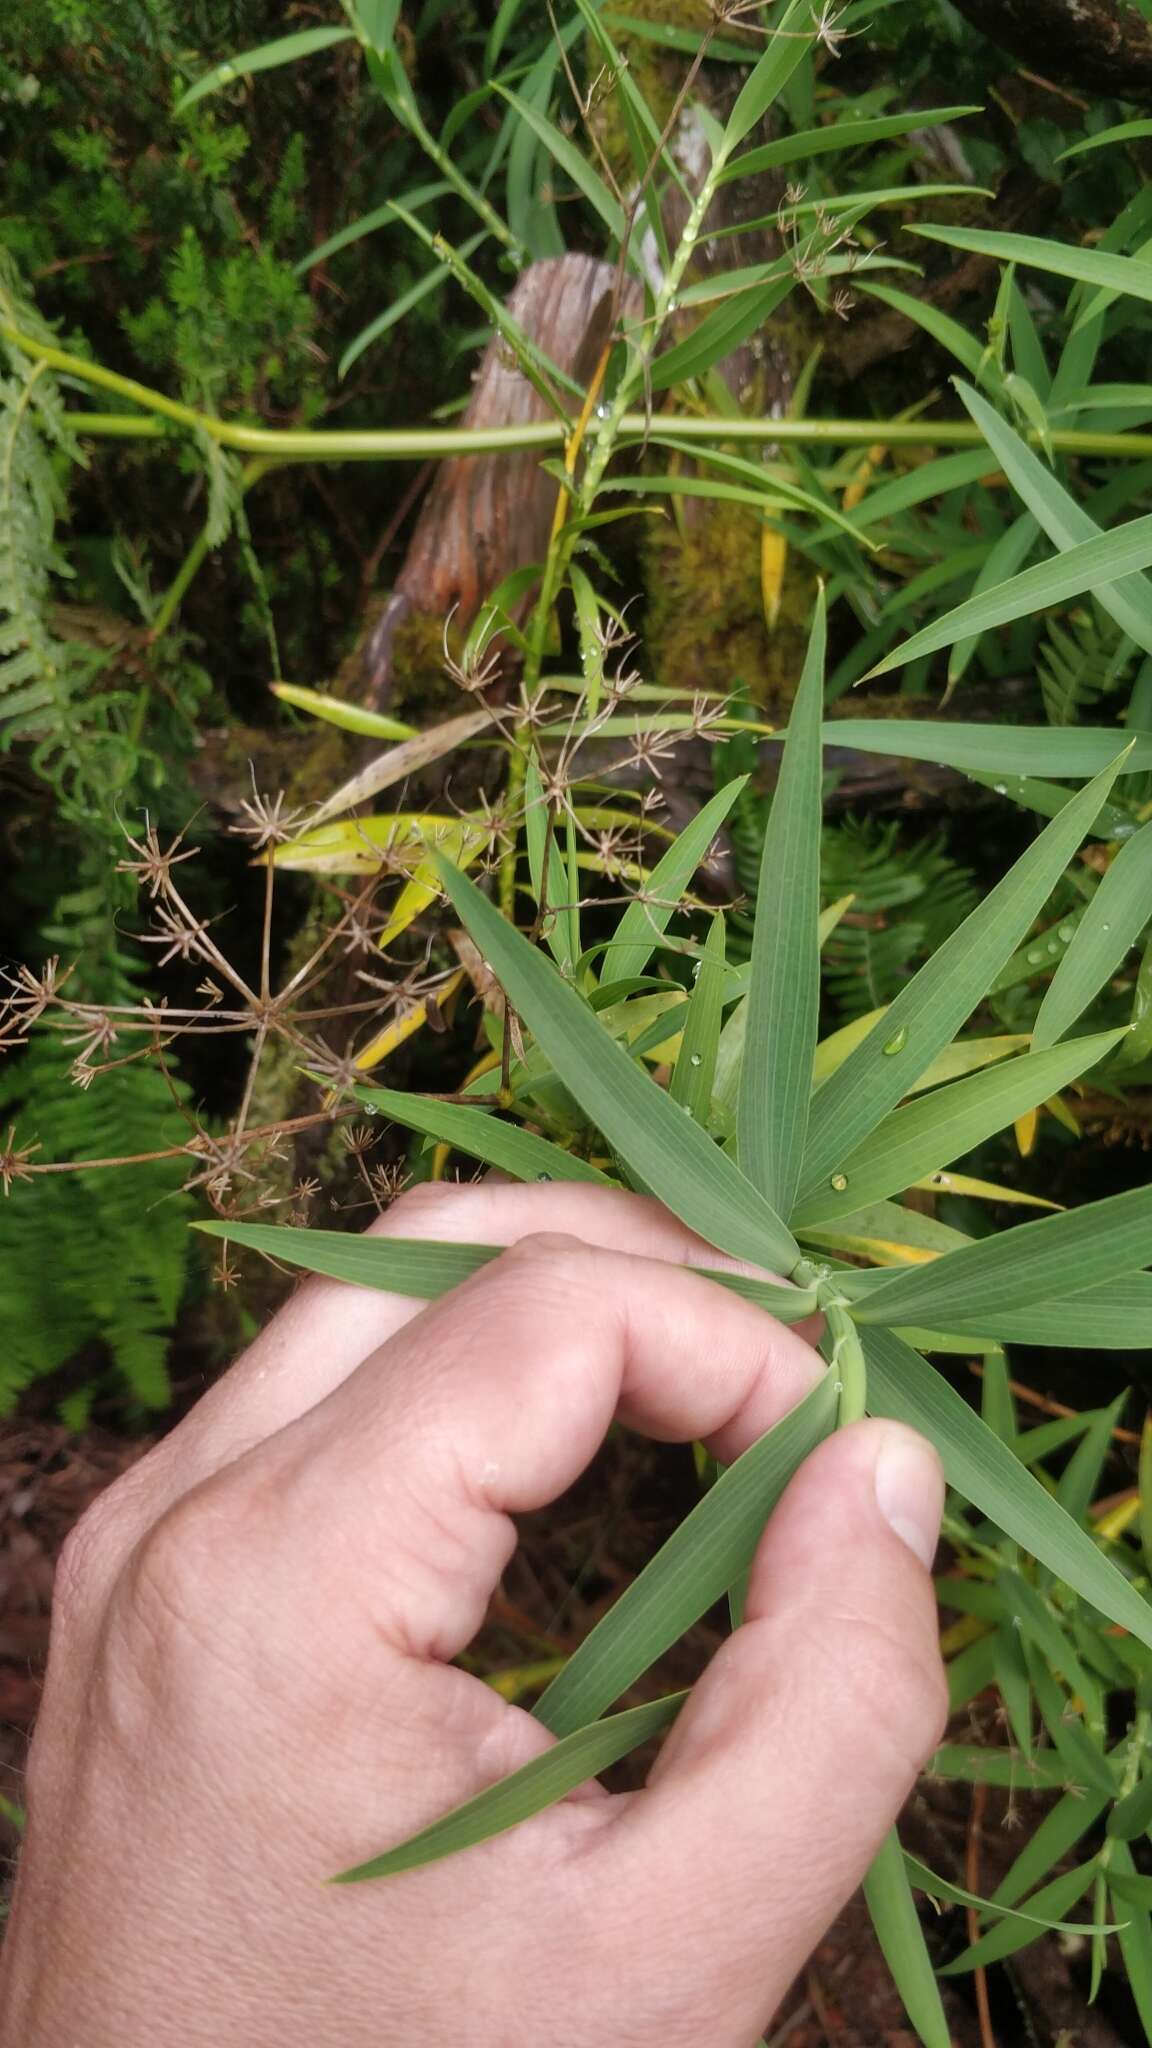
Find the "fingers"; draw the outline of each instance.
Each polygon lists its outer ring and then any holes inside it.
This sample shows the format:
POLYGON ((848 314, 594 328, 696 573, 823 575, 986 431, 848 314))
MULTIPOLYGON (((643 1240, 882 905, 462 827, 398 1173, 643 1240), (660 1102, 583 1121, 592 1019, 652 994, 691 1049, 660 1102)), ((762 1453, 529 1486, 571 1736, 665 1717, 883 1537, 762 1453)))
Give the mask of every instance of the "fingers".
MULTIPOLYGON (((158 1508, 194 1481, 275 1432, 321 1401, 373 1352, 425 1310, 419 1300, 321 1278, 310 1278, 153 1458, 147 1476, 154 1481, 158 1508)), ((509 1245, 541 1229, 569 1233, 591 1243, 648 1258, 728 1269, 739 1265, 705 1244, 652 1199, 586 1184, 499 1184, 488 1181, 466 1185, 432 1184, 410 1190, 368 1231, 371 1236, 509 1245)))
POLYGON ((943 1729, 945 1695, 929 1569, 944 1495, 940 1467, 932 1449, 899 1425, 869 1421, 841 1433, 818 1448, 792 1482, 761 1544, 750 1581, 745 1623, 717 1655, 673 1728, 646 1790, 621 1812, 596 1846, 605 1859, 596 1877, 609 1898, 625 1885, 640 1920, 647 1909, 690 1981, 752 2037, 866 1869, 943 1729), (766 1955, 776 1978, 765 1985, 766 1955))
POLYGON ((527 1238, 403 1329, 301 1419, 208 1483, 220 1501, 223 1542, 262 1588, 262 1608, 282 1630, 286 1606, 305 1635, 313 1623, 328 1632, 343 1591, 369 1612, 374 1631, 414 1656, 452 1658, 472 1637, 515 1543, 510 1514, 539 1507, 565 1489, 591 1459, 615 1415, 660 1439, 715 1438, 733 1456, 803 1395, 823 1367, 803 1340, 752 1306, 689 1271, 565 1238, 527 1238), (308 1530, 308 1573, 302 1577, 290 1531, 308 1530), (230 1499, 240 1520, 228 1536, 230 1499))

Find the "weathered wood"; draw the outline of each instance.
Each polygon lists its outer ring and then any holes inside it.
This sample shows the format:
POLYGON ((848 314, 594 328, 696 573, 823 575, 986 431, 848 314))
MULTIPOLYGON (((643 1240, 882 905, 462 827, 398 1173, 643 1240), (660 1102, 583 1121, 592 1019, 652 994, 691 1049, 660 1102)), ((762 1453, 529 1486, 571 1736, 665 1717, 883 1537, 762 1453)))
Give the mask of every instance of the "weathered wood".
POLYGON ((1074 88, 1136 100, 1152 99, 1152 27, 1129 0, 953 0, 961 13, 983 34, 1047 78, 1074 88))
MULTIPOLYGON (((441 465, 424 502, 400 576, 360 655, 365 685, 359 694, 369 703, 379 703, 388 691, 397 630, 415 613, 467 625, 486 596, 511 570, 544 557, 558 490, 532 451, 453 459, 441 465)), ((607 331, 603 323, 612 299, 615 267, 576 251, 532 263, 518 279, 507 309, 548 358, 578 381, 589 379, 607 331)), ((532 424, 550 417, 547 404, 521 372, 504 342, 495 336, 484 354, 462 424, 472 428, 532 424)), ((624 309, 633 311, 640 300, 636 286, 628 285, 624 309)))

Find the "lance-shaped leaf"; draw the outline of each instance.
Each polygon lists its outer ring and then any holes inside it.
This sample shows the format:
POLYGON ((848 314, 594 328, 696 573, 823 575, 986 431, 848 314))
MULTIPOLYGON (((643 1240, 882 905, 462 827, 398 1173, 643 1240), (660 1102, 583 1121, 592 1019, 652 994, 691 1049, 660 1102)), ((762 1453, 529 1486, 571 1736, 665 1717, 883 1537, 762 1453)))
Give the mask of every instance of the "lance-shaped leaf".
POLYGON ((174 114, 182 113, 205 97, 234 82, 237 78, 291 63, 353 38, 353 31, 349 28, 329 26, 303 30, 240 53, 220 63, 203 75, 179 97, 173 108, 174 114))
POLYGON ((748 780, 744 775, 728 782, 679 835, 647 877, 642 899, 633 900, 624 911, 605 955, 604 968, 612 980, 628 979, 643 973, 683 894, 748 780))
POLYGON ((1119 776, 1152 770, 1152 731, 1123 734, 1115 728, 1064 728, 1020 727, 935 720, 893 720, 843 719, 825 724, 825 744, 931 762, 991 776, 1006 786, 1016 776, 1044 776, 1086 780, 1114 761, 1121 745, 1130 738, 1131 746, 1117 766, 1119 776))
POLYGON ((1033 1043, 1039 1048, 1050 1046, 1060 1039, 1106 983, 1152 917, 1152 821, 1122 845, 1079 922, 1043 1000, 1034 1026, 1033 1043))
MULTIPOLYGON (((208 1235, 259 1251, 297 1267, 357 1285, 426 1300, 435 1300, 502 1255, 503 1245, 398 1238, 216 1220, 197 1222, 193 1227, 208 1235)), ((689 1269, 773 1314, 778 1320, 792 1323, 811 1315, 817 1303, 814 1291, 788 1287, 734 1272, 695 1266, 689 1269)))
POLYGON ((791 1210, 801 1172, 812 1091, 812 1066, 817 1039, 820 983, 819 914, 822 758, 821 731, 826 625, 825 597, 820 589, 805 661, 793 706, 776 789, 764 835, 756 905, 749 998, 737 1115, 737 1143, 740 1168, 784 1216, 791 1210))
POLYGON ((802 1185, 804 1199, 826 1179, 840 1178, 846 1158, 956 1034, 1032 924, 1092 822, 1114 779, 1114 765, 1075 795, 995 887, 902 990, 864 1040, 829 1077, 813 1099, 802 1185))
POLYGON ((986 1331, 1001 1314, 1026 1309, 1033 1303, 1074 1298, 1083 1289, 1136 1273, 1152 1255, 1152 1184, 1040 1220, 1029 1222, 944 1255, 928 1267, 895 1275, 868 1295, 856 1310, 861 1321, 887 1323, 921 1322, 948 1328, 953 1314, 979 1319, 986 1331))
POLYGON ((759 122, 782 91, 793 72, 812 47, 815 31, 813 0, 793 0, 767 30, 767 46, 742 87, 725 127, 720 161, 724 162, 759 122))
POLYGON ((951 2036, 911 1890, 909 1876, 895 1828, 887 1836, 864 1880, 864 1895, 875 1932, 907 2014, 924 2048, 950 2048, 951 2036))
POLYGON ((978 1307, 971 1314, 951 1316, 949 1328, 958 1334, 992 1335, 1004 1342, 1033 1344, 1050 1348, 1140 1350, 1152 1349, 1152 1274, 1143 1271, 1120 1276, 1101 1286, 1089 1286, 1067 1299, 1038 1301, 1025 1308, 1001 1310, 986 1318, 978 1307))
POLYGON ((591 1164, 550 1141, 485 1111, 387 1088, 356 1088, 355 1097, 368 1109, 391 1117, 396 1121, 508 1173, 522 1181, 582 1181, 609 1185, 607 1177, 591 1164))
POLYGON ((1073 1041, 1060 1049, 1067 1057, 1060 1063, 1050 1051, 1032 1053, 920 1097, 893 1112, 844 1160, 839 1171, 800 1203, 789 1219, 796 1229, 833 1220, 913 1185, 971 1150, 1086 1072, 1123 1038, 1123 1031, 1112 1031, 1073 1041))
POLYGON ((619 242, 625 238, 625 214, 618 198, 609 189, 584 152, 552 122, 544 112, 505 86, 497 83, 495 88, 510 104, 521 121, 534 131, 554 160, 593 207, 613 238, 619 242))
POLYGON ((460 917, 563 1083, 637 1178, 690 1227, 728 1253, 788 1273, 799 1255, 793 1239, 779 1216, 710 1138, 655 1086, 627 1052, 606 1034, 593 1011, 531 944, 518 933, 460 871, 445 861, 438 863, 442 881, 460 917))
POLYGON ((566 1734, 599 1715, 693 1625, 749 1565, 766 1522, 794 1471, 834 1426, 838 1402, 831 1373, 825 1373, 800 1403, 722 1474, 588 1636, 539 1700, 534 1713, 555 1734, 566 1734))
POLYGON ((1152 565, 1152 515, 1145 515, 1067 549, 970 598, 910 638, 873 667, 861 681, 872 679, 971 635, 975 635, 1123 579, 1152 565))
POLYGON ((948 1482, 981 1513, 1095 1607, 1146 1645, 1152 1646, 1152 1608, 1107 1557, 957 1393, 921 1356, 891 1332, 869 1328, 863 1333, 868 1372, 870 1413, 905 1422, 929 1438, 940 1454, 948 1482))
MULTIPOLYGON (((1005 1919, 967 1948, 951 1963, 943 1967, 941 1974, 952 1975, 985 1966, 1012 1954, 1036 1938, 1038 1930, 1025 1919, 1005 1919)), ((1096 1875, 1097 1863, 1093 1860, 1053 1879, 1027 1901, 1033 1918, 1061 1918, 1089 1889, 1096 1875)))
POLYGON ((723 184, 735 178, 758 175, 767 170, 829 153, 867 146, 879 141, 966 117, 983 110, 973 104, 932 110, 916 110, 892 116, 834 122, 790 135, 752 150, 727 166, 719 182, 723 184))
POLYGON ((725 987, 725 921, 722 913, 714 915, 703 951, 695 970, 695 984, 685 1014, 679 1048, 669 1086, 669 1097, 703 1126, 708 1124, 717 1060, 725 987))
POLYGON ((581 1728, 530 1762, 386 1852, 341 1873, 333 1882, 352 1883, 387 1877, 431 1863, 492 1838, 549 1807, 671 1724, 689 1694, 684 1690, 581 1728))
MULTIPOLYGON (((953 381, 959 396, 1030 513, 1057 547, 1064 549, 1100 537, 1101 529, 1022 439, 978 393, 958 377, 953 381)), ((1104 583, 1095 590, 1097 600, 1115 621, 1144 651, 1152 651, 1152 586, 1145 577, 1136 576, 1118 583, 1104 583)))
POLYGON ((1076 281, 1146 300, 1152 300, 1152 267, 1138 259, 1021 234, 920 225, 909 231, 948 246, 1036 268, 1076 281))

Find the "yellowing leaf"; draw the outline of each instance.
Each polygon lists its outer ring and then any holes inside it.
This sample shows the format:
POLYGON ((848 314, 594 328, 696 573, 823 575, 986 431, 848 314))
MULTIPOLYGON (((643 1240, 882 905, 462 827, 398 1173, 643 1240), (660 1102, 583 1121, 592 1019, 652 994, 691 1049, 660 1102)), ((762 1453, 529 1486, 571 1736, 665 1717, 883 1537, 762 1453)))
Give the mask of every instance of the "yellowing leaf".
POLYGON ((763 609, 768 626, 774 630, 780 614, 788 556, 788 544, 784 534, 765 523, 761 536, 761 582, 763 609))
POLYGON ((918 1188, 933 1192, 953 1193, 976 1198, 1058 1211, 1062 1205, 1020 1189, 944 1170, 935 1172, 926 1178, 912 1184, 918 1188))
POLYGON ((1015 1120, 1014 1129, 1018 1151, 1021 1157, 1026 1157, 1033 1151, 1039 1118, 1039 1109, 1033 1108, 1015 1120))
POLYGON ((275 866, 301 872, 363 874, 375 872, 386 859, 397 864, 417 863, 423 846, 429 839, 451 843, 451 836, 459 833, 460 819, 446 814, 396 813, 372 817, 331 822, 306 831, 297 838, 272 850, 275 866))
MULTIPOLYGON (((430 998, 420 1000, 396 1017, 356 1055, 354 1063, 358 1070, 367 1071, 377 1066, 401 1044, 416 1033, 427 1022, 430 998)), ((458 988, 465 977, 464 970, 460 967, 435 991, 435 1000, 438 1008, 458 988)))
MULTIPOLYGON (((438 898, 440 887, 433 858, 429 855, 418 863, 409 882, 401 890, 378 942, 382 950, 386 949, 438 898)), ((454 820, 449 830, 434 835, 435 844, 463 870, 470 866, 492 835, 487 825, 468 825, 454 820)))
POLYGON ((404 722, 317 690, 278 681, 270 686, 273 694, 283 701, 337 727, 363 736, 392 741, 408 740, 416 736, 417 729, 404 722))

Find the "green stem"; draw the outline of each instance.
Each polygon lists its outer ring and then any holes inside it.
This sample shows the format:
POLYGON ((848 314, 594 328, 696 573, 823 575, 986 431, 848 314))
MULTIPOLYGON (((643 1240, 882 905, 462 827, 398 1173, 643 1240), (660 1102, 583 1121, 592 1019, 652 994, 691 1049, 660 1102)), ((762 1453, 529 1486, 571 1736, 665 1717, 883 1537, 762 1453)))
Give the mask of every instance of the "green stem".
MULTIPOLYGON (((278 462, 372 460, 430 460, 461 456, 563 448, 567 433, 561 421, 533 422, 511 427, 356 430, 273 430, 204 415, 136 381, 43 343, 0 321, 0 335, 31 356, 76 379, 110 391, 184 427, 207 434, 226 447, 278 462)), ((976 424, 966 421, 891 421, 864 419, 783 419, 632 413, 624 410, 615 433, 618 441, 650 442, 666 429, 685 442, 790 446, 983 448, 986 444, 976 424)), ((1052 447, 1063 453, 1134 459, 1152 456, 1152 433, 1056 430, 1049 436, 1052 447)), ((155 439, 164 437, 165 427, 154 417, 78 412, 67 415, 74 432, 93 438, 155 439)), ((602 477, 611 447, 597 466, 602 477)))
POLYGON ((833 1296, 823 1304, 827 1325, 833 1339, 833 1346, 829 1369, 840 1384, 838 1426, 843 1427, 864 1417, 866 1413, 867 1393, 866 1363, 858 1331, 845 1302, 833 1296))

